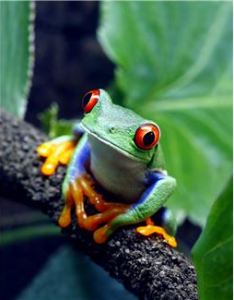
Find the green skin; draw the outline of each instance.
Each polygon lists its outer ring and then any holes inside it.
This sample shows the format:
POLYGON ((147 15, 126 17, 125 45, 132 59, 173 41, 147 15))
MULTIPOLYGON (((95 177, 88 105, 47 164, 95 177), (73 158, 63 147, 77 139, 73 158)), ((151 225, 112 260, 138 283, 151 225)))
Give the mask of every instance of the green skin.
MULTIPOLYGON (((144 119, 132 111, 114 104, 108 94, 104 90, 100 90, 100 95, 98 101, 91 111, 85 115, 78 127, 83 129, 86 132, 81 137, 69 166, 67 174, 63 186, 63 194, 65 195, 70 181, 74 179, 74 175, 71 175, 78 162, 84 147, 88 144, 90 155, 90 168, 92 173, 98 182, 108 191, 117 196, 122 202, 133 203, 132 207, 125 213, 118 216, 111 223, 112 227, 108 232, 109 235, 119 227, 140 222, 153 215, 164 205, 176 186, 176 180, 167 175, 162 151, 159 143, 150 150, 142 150, 135 144, 134 139, 136 131, 140 125, 147 123, 155 124, 154 122, 144 119), (158 174, 161 179, 147 186, 146 183, 151 174, 158 174)), ((171 234, 175 234, 175 221, 171 214, 168 210, 164 220, 164 226, 171 234)))

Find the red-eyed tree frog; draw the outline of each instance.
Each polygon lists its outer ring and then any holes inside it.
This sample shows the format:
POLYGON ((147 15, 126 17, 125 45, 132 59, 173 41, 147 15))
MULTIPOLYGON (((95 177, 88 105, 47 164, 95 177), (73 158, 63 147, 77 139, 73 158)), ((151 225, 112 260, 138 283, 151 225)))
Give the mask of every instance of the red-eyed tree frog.
POLYGON ((170 211, 166 209, 163 215, 163 227, 155 226, 150 217, 163 207, 176 186, 176 180, 168 175, 165 169, 163 154, 159 142, 161 133, 158 125, 152 121, 146 120, 130 110, 113 104, 110 97, 106 91, 99 89, 87 93, 83 99, 84 118, 74 126, 73 135, 60 137, 45 143, 38 147, 38 152, 40 156, 46 157, 41 169, 42 173, 46 176, 52 175, 56 170, 58 163, 69 164, 62 188, 62 193, 64 200, 64 207, 57 223, 62 227, 68 227, 71 222, 71 211, 74 207, 79 227, 93 232, 95 243, 104 243, 115 230, 123 226, 145 222, 147 226, 141 226, 136 229, 139 234, 146 236, 156 233, 163 237, 171 247, 176 247, 175 232, 175 221, 170 211), (84 209, 84 196, 88 197, 89 201, 94 205, 98 213, 89 217, 84 209), (94 189, 94 183, 99 185, 113 197, 114 201, 105 201, 102 195, 94 189))

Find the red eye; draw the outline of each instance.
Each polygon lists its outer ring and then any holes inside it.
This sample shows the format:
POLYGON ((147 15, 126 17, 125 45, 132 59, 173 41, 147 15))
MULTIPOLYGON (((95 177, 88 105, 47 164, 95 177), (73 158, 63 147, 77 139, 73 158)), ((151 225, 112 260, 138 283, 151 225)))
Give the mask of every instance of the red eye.
POLYGON ((140 148, 144 150, 147 150, 152 148, 158 143, 160 135, 160 131, 158 126, 153 124, 151 124, 147 123, 149 124, 144 124, 139 127, 136 132, 134 139, 136 145, 140 148))
POLYGON ((98 101, 100 93, 100 91, 98 90, 95 90, 91 91, 85 94, 84 98, 83 96, 82 105, 85 113, 87 113, 91 112, 91 111, 98 101))

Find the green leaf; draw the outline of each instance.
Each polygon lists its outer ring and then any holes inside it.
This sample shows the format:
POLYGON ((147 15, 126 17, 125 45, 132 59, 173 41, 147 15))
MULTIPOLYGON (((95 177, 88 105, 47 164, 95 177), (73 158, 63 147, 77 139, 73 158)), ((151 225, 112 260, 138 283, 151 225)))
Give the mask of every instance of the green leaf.
POLYGON ((10 1, 1 2, 1 80, 1 104, 4 109, 19 117, 23 117, 26 109, 27 99, 31 83, 33 65, 34 43, 33 23, 34 17, 34 6, 33 2, 27 1, 18 1, 14 2, 10 1))
POLYGON ((233 248, 232 205, 233 192, 232 185, 232 181, 231 179, 224 192, 212 207, 205 229, 196 244, 193 250, 193 255, 198 277, 200 299, 203 300, 232 299, 232 287, 233 279, 232 281, 233 259, 233 248))
POLYGON ((21 228, 8 230, 9 231, 3 231, 2 234, 1 242, 1 246, 8 246, 9 244, 20 243, 24 242, 26 240, 31 239, 35 239, 41 236, 43 237, 48 236, 53 236, 60 235, 60 230, 59 228, 54 226, 54 223, 53 225, 49 224, 50 225, 43 225, 26 227, 26 226, 21 228))
POLYGON ((164 151, 169 173, 177 179, 178 187, 176 192, 170 199, 168 204, 176 213, 178 219, 187 215, 197 224, 204 225, 212 204, 223 189, 232 171, 232 78, 231 74, 232 40, 232 3, 228 2, 190 1, 180 1, 124 2, 119 1, 111 3, 103 1, 101 24, 99 31, 99 38, 102 45, 107 54, 117 65, 116 78, 117 86, 124 94, 124 99, 114 99, 137 112, 146 118, 156 121, 160 126, 162 133, 161 143, 164 151))
POLYGON ((72 127, 76 121, 72 120, 67 120, 59 119, 58 121, 58 115, 59 109, 57 104, 53 103, 50 107, 41 114, 39 116, 40 119, 45 132, 52 138, 54 138, 63 135, 70 135, 72 131, 72 127))

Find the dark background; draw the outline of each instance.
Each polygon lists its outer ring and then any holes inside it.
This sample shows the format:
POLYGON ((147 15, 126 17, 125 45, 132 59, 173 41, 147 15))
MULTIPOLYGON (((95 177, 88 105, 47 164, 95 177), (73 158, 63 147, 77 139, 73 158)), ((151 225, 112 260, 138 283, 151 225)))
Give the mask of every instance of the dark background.
POLYGON ((36 45, 36 56, 33 83, 28 105, 26 116, 26 120, 34 124, 39 125, 37 115, 45 110, 53 102, 58 103, 60 108, 60 116, 67 119, 73 118, 77 118, 80 112, 80 102, 84 94, 89 90, 107 87, 113 79, 114 71, 114 66, 107 58, 100 46, 96 37, 96 32, 98 27, 99 11, 99 1, 64 1, 60 2, 36 2, 36 22, 35 26, 36 36, 35 47, 36 45))
MULTIPOLYGON (((34 75, 25 119, 36 126, 41 127, 38 116, 54 102, 58 103, 60 117, 67 119, 74 119, 81 116, 81 99, 86 92, 93 89, 106 88, 111 84, 114 76, 114 66, 108 59, 102 50, 96 38, 96 32, 98 27, 99 1, 78 1, 48 2, 36 2, 35 37, 36 35, 35 46, 36 46, 34 75)), ((60 246, 69 242, 66 237, 58 236, 52 236, 25 240, 21 242, 14 242, 1 247, 1 266, 2 270, 0 279, 1 284, 0 300, 13 300, 27 286, 49 258, 60 246)), ((39 212, 7 199, 1 199, 1 227, 2 233, 10 232, 25 227, 30 228, 36 224, 50 224, 46 217, 41 217, 39 212), (34 220, 32 215, 40 216, 34 220)), ((178 236, 183 239, 187 248, 191 247, 197 238, 200 230, 187 221, 180 229, 178 236)))

